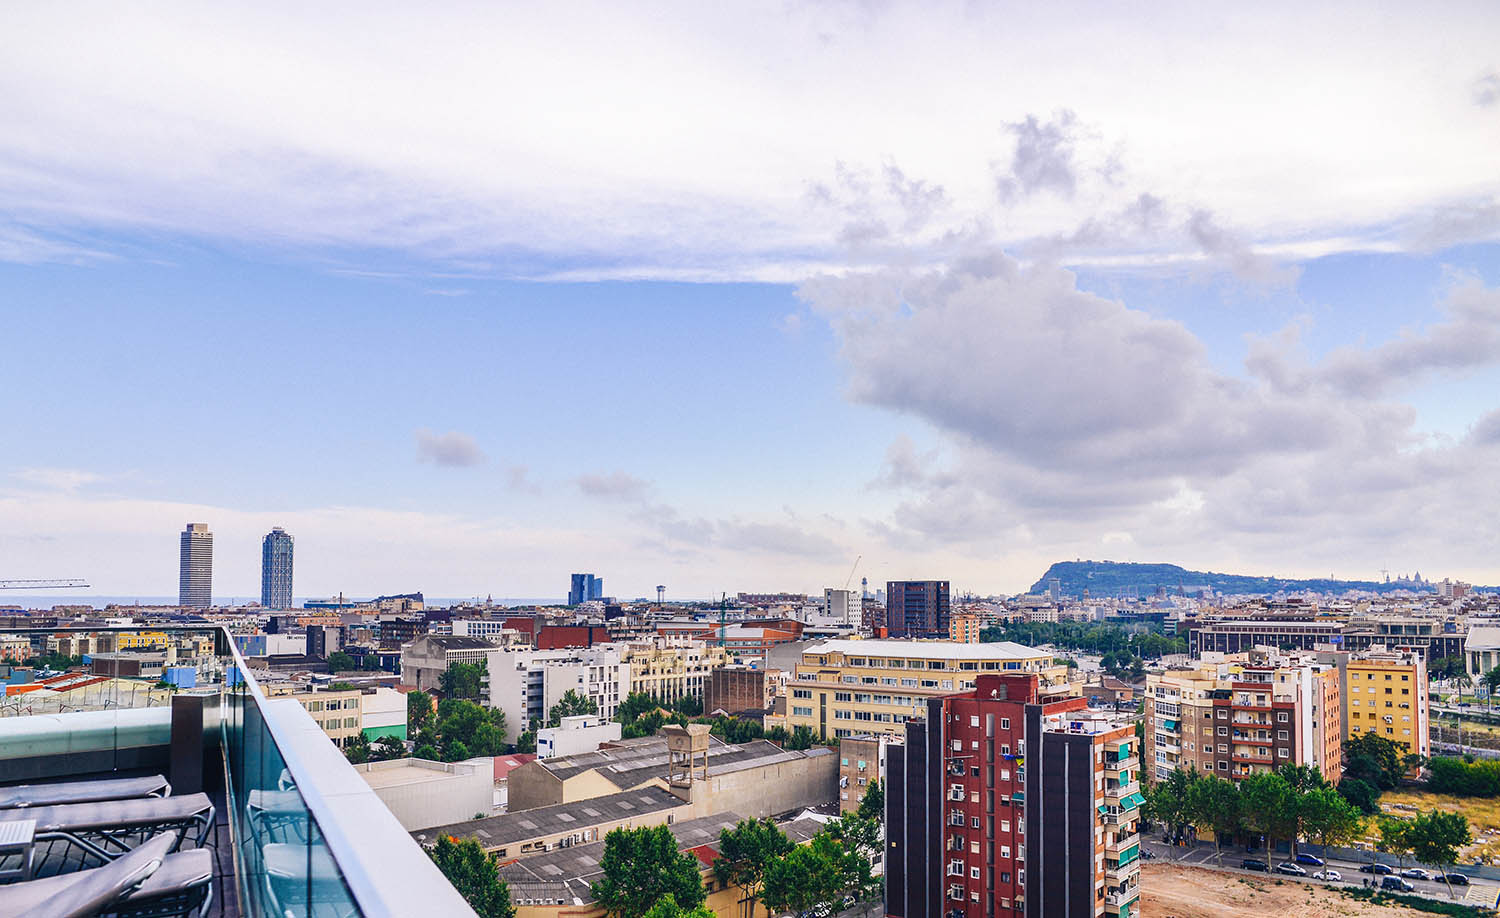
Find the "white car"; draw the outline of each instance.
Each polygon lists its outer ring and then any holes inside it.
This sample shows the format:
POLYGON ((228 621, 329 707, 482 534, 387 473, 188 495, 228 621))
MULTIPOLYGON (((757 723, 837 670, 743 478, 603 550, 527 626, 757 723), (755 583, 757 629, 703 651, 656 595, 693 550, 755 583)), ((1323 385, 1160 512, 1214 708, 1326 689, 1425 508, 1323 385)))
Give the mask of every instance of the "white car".
POLYGON ((1328 881, 1342 881, 1342 876, 1339 871, 1332 869, 1324 869, 1313 874, 1313 878, 1328 881))

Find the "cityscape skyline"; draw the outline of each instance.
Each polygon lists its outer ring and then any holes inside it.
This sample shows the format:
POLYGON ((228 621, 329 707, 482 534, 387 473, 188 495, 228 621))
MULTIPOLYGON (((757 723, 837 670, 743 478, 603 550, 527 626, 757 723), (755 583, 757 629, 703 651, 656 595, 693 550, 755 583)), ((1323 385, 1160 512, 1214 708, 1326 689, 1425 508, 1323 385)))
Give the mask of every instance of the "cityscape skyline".
POLYGON ((372 11, 335 54, 311 38, 344 27, 332 11, 301 10, 294 41, 251 8, 227 8, 211 23, 171 7, 148 19, 106 10, 84 22, 46 7, 0 10, 0 116, 0 279, 11 358, 12 432, 26 447, 0 464, 0 539, 10 576, 85 575, 100 593, 170 593, 161 539, 188 518, 213 521, 226 593, 257 595, 259 571, 242 564, 273 524, 299 534, 305 594, 398 591, 417 581, 437 595, 549 595, 582 558, 609 572, 616 593, 706 595, 740 583, 835 587, 857 556, 874 582, 931 575, 1010 594, 1056 559, 1170 560, 1195 569, 1367 578, 1390 566, 1500 583, 1500 524, 1486 496, 1500 449, 1500 65, 1492 51, 1500 10, 1395 8, 1368 29, 1347 29, 1361 9, 1286 5, 1228 12, 1199 7, 1155 23, 1115 10, 1078 18, 1050 8, 1020 18, 970 5, 794 6, 780 16, 674 6, 673 28, 644 28, 627 12, 602 5, 567 28, 524 12, 475 9, 436 22, 399 9, 372 11), (275 78, 231 61, 280 59, 275 78), (276 430, 281 448, 248 448, 261 430, 276 430), (536 59, 537 36, 570 53, 536 59))

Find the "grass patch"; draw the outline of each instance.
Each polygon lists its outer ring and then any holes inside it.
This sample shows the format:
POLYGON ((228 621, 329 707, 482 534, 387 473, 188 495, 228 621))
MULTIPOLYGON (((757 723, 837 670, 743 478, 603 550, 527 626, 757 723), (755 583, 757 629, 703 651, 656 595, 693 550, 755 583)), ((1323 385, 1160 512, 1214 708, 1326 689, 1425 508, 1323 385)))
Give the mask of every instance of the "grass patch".
POLYGON ((1364 888, 1341 887, 1337 890, 1352 898, 1365 901, 1382 906, 1403 906, 1414 910, 1457 918, 1488 918, 1495 914, 1491 910, 1459 903, 1436 900, 1423 897, 1392 893, 1364 888))
MULTIPOLYGON (((1380 799, 1381 810, 1387 815, 1410 819, 1419 813, 1437 810, 1459 813, 1468 819, 1475 841, 1460 852, 1460 863, 1469 864, 1481 859, 1486 863, 1500 863, 1500 798, 1486 799, 1434 793, 1416 789, 1399 788, 1384 793, 1380 799)), ((1365 840, 1372 845, 1379 837, 1372 821, 1371 830, 1365 840)))

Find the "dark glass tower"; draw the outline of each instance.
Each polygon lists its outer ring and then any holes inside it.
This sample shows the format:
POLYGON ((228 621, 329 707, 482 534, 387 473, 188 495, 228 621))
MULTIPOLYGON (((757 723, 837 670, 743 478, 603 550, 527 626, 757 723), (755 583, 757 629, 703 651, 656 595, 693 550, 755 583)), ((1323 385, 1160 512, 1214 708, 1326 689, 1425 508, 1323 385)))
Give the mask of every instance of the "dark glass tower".
POLYGON ((280 527, 275 527, 263 539, 261 605, 266 608, 280 610, 293 608, 292 592, 293 586, 293 557, 294 539, 280 527))

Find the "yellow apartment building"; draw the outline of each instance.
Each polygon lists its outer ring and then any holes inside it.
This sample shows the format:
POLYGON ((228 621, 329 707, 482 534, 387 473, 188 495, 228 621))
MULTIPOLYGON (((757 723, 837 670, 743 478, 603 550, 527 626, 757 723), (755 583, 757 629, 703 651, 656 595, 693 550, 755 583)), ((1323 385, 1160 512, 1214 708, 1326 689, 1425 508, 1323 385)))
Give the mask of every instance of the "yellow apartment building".
POLYGON ((1067 667, 1055 664, 1051 653, 1011 642, 979 643, 891 640, 829 640, 805 649, 787 688, 785 727, 790 731, 801 725, 824 737, 840 737, 862 734, 903 735, 906 720, 924 717, 927 698, 973 689, 979 673, 1034 673, 1040 677, 1040 689, 1046 701, 1079 694, 1081 683, 1069 683, 1067 667))
POLYGON ((981 624, 978 615, 955 613, 950 618, 949 637, 951 641, 962 643, 978 643, 980 639, 981 624))
POLYGON ((724 647, 699 640, 670 637, 659 637, 654 639, 628 643, 622 653, 620 661, 629 665, 629 692, 645 693, 665 704, 690 696, 702 700, 712 671, 726 665, 729 655, 724 647))
POLYGON ((1423 655, 1410 650, 1389 650, 1377 646, 1368 651, 1351 655, 1346 668, 1344 686, 1344 710, 1347 715, 1347 729, 1350 739, 1365 733, 1376 733, 1395 743, 1406 753, 1429 756, 1431 752, 1426 667, 1423 655))
POLYGON ((302 705, 324 731, 340 748, 344 748, 357 736, 361 734, 361 691, 357 690, 331 690, 293 693, 289 696, 302 705))

